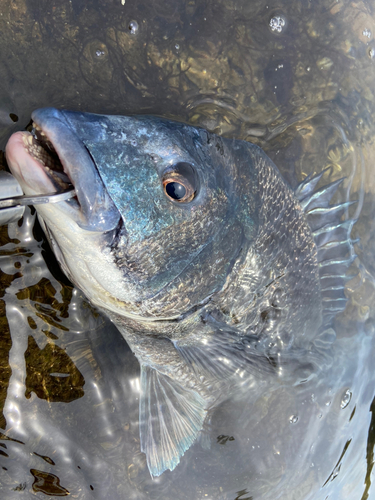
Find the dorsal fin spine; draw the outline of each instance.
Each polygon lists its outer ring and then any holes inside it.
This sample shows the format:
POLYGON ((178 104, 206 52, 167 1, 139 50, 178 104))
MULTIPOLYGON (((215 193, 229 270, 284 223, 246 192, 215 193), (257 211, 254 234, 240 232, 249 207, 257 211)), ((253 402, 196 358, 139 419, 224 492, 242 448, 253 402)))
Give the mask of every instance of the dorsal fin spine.
POLYGON ((345 309, 347 299, 344 294, 345 283, 354 277, 347 276, 346 272, 356 258, 353 246, 358 240, 351 240, 350 233, 356 220, 348 217, 348 208, 358 202, 349 200, 335 205, 328 204, 345 178, 339 179, 315 191, 315 188, 329 168, 314 176, 310 175, 296 187, 295 194, 310 226, 317 249, 318 265, 322 296, 323 328, 329 327, 336 315, 345 309))

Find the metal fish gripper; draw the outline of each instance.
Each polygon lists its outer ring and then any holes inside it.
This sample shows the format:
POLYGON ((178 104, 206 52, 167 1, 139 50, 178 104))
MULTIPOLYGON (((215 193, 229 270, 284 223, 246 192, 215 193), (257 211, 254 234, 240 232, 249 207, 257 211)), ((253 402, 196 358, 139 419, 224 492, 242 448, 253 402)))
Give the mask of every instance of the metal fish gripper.
POLYGON ((8 224, 13 222, 17 222, 24 214, 25 206, 50 203, 56 203, 65 201, 75 196, 75 191, 73 186, 65 190, 58 192, 32 196, 25 196, 21 187, 16 179, 9 173, 5 171, 0 171, 0 225, 8 224))

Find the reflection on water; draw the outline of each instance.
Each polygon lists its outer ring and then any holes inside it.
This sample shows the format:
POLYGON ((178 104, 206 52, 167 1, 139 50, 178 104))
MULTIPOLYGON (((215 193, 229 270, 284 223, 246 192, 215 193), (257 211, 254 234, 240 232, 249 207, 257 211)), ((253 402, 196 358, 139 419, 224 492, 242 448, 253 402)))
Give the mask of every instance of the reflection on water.
POLYGON ((1 57, 0 132, 3 144, 13 130, 27 126, 33 108, 49 105, 105 113, 151 113, 184 120, 224 135, 250 140, 264 148, 293 187, 308 174, 328 168, 330 180, 347 177, 334 202, 358 200, 348 211, 357 219, 351 238, 361 238, 355 249, 358 256, 350 271, 353 277, 347 284, 348 307, 335 320, 334 362, 324 374, 294 386, 251 379, 211 414, 202 438, 185 455, 179 467, 152 481, 139 445, 138 412, 139 366, 120 334, 63 277, 38 228, 34 230, 34 216, 29 211, 21 223, 0 229, 0 479, 2 499, 71 496, 80 499, 248 499, 371 499, 373 495, 374 427, 375 235, 374 104, 375 20, 368 2, 330 1, 174 1, 145 3, 129 0, 123 2, 4 1, 0 18, 1 57))
POLYGON ((366 130, 368 117, 373 111, 372 75, 375 26, 369 2, 352 3, 347 0, 288 1, 240 0, 214 2, 207 0, 152 1, 152 5, 133 0, 111 2, 39 1, 30 6, 26 0, 4 2, 0 22, 2 88, 0 94, 4 101, 0 108, 10 112, 0 124, 5 129, 27 125, 32 108, 55 105, 87 111, 124 114, 146 112, 180 118, 222 133, 244 138, 256 135, 266 137, 277 127, 312 116, 327 104, 341 101, 347 106, 359 99, 363 108, 348 114, 352 125, 366 130), (14 124, 9 115, 17 115, 20 119, 14 124))

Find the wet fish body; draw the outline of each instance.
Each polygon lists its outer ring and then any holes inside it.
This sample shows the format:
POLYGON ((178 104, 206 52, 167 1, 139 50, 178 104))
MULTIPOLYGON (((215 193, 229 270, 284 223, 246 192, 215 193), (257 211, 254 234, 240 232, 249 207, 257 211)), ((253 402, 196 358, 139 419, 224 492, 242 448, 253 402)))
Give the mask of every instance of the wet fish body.
POLYGON ((47 109, 34 111, 35 134, 17 133, 9 141, 6 152, 9 166, 27 195, 41 194, 73 184, 78 197, 52 206, 37 206, 38 215, 63 270, 94 304, 103 310, 117 326, 139 361, 141 368, 140 424, 141 448, 146 454, 150 474, 157 476, 167 469, 173 470, 201 431, 209 410, 219 401, 226 389, 249 377, 287 377, 289 372, 299 370, 309 377, 329 361, 329 347, 335 339, 331 324, 336 314, 344 309, 346 272, 355 257, 350 233, 354 221, 345 216, 350 202, 330 205, 341 179, 317 190, 322 174, 307 178, 293 191, 285 182, 275 166, 260 148, 248 142, 224 139, 201 129, 155 117, 104 116, 47 109))

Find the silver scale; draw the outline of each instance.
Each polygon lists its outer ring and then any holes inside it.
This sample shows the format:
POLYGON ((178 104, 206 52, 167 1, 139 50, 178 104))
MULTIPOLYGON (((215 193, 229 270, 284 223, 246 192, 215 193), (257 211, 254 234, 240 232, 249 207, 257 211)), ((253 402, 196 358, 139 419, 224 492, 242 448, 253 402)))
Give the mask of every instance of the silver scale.
POLYGON ((75 196, 75 192, 73 186, 65 190, 59 192, 37 196, 25 196, 19 183, 11 174, 5 171, 0 171, 0 225, 8 224, 13 222, 17 222, 24 214, 25 206, 50 203, 56 203, 67 200, 75 196))

